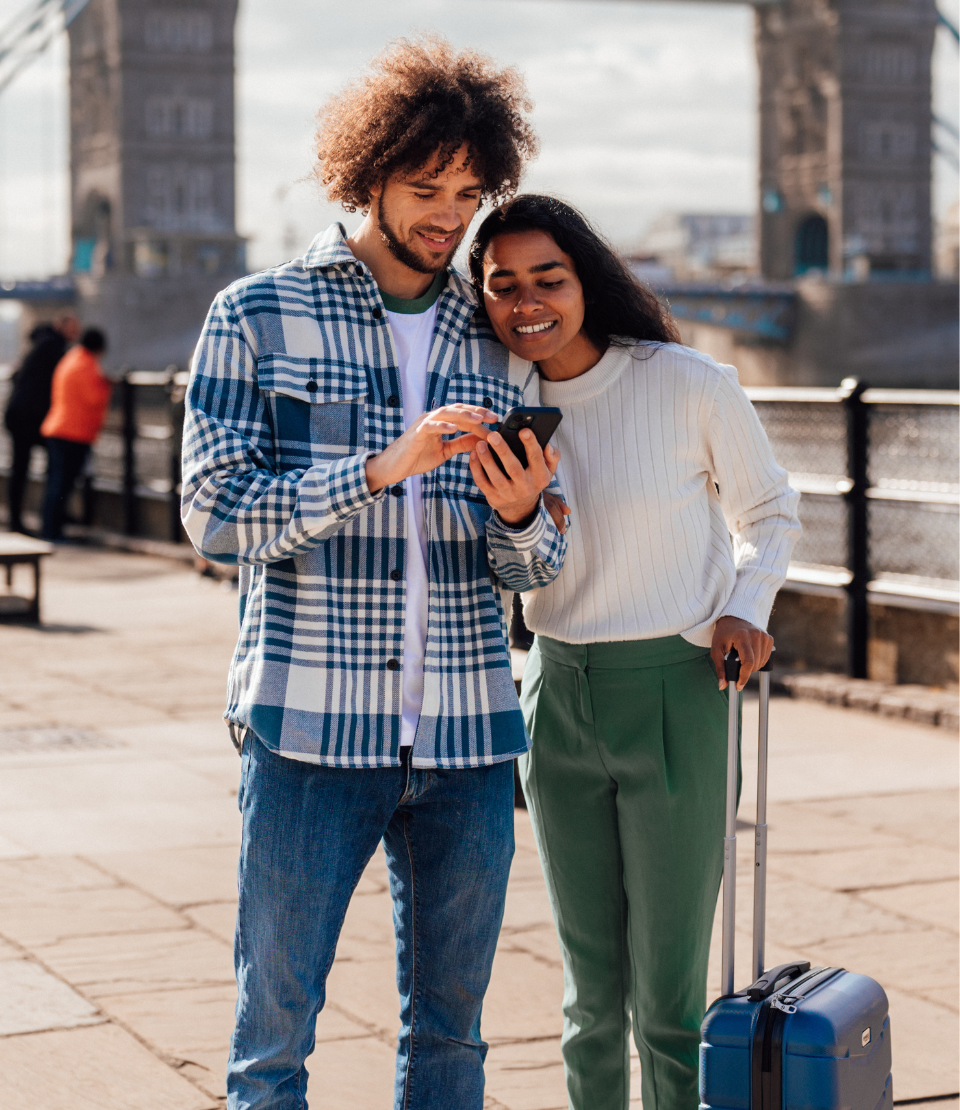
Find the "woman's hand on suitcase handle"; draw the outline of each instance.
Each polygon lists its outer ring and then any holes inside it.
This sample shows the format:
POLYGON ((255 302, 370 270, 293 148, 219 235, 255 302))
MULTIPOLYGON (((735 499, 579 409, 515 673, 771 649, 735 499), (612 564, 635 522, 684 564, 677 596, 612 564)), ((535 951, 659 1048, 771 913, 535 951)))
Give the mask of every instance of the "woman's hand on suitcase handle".
POLYGON ((770 635, 740 618, 725 615, 716 622, 711 649, 711 657, 717 673, 721 692, 728 686, 724 673, 724 656, 735 647, 742 663, 736 690, 741 691, 752 673, 759 670, 765 665, 773 650, 774 640, 770 635))

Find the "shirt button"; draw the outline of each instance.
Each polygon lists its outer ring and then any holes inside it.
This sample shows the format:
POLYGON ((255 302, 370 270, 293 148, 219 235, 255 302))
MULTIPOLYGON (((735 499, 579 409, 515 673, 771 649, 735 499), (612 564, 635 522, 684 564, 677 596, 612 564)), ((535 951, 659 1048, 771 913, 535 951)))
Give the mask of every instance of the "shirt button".
POLYGON ((399 660, 392 658, 387 661, 386 666, 388 670, 393 671, 399 669, 400 665, 399 660))
POLYGON ((394 582, 399 581, 402 577, 402 573, 399 569, 395 569, 390 572, 390 577, 394 582))
POLYGON ((372 310, 372 316, 376 319, 380 319, 382 316, 382 311, 378 306, 372 310))
POLYGON ((491 408, 493 403, 492 398, 488 397, 484 397, 482 403, 484 407, 491 408))
POLYGON ((316 393, 319 387, 316 381, 311 380, 306 383, 306 390, 310 393, 316 393))
POLYGON ((395 394, 391 394, 387 399, 388 406, 395 408, 400 406, 400 400, 399 396, 395 394))
POLYGON ((398 497, 403 496, 404 492, 404 489, 402 485, 396 485, 391 488, 391 492, 393 496, 398 497))

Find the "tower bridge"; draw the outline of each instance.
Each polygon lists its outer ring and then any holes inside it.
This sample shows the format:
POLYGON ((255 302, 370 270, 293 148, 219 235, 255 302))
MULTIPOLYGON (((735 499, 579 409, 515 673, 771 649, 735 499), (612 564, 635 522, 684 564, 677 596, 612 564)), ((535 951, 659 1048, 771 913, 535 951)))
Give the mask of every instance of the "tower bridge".
MULTIPOLYGON (((939 15, 935 0, 752 0, 759 71, 759 269, 763 283, 740 289, 671 287, 667 293, 689 341, 739 364, 747 381, 834 384, 849 372, 869 377, 877 384, 950 385, 955 379, 956 285, 931 280, 931 56, 939 15), (904 355, 921 343, 924 363, 904 367, 904 355)), ((235 233, 234 30, 238 0, 35 0, 36 26, 20 40, 28 52, 42 49, 51 14, 61 10, 68 23, 70 72, 71 294, 63 282, 49 286, 47 304, 74 296, 83 316, 102 324, 112 336, 112 361, 150 370, 186 361, 214 293, 245 269, 243 240, 235 233)), ((45 303, 41 289, 21 290, 0 286, 0 298, 21 295, 33 315, 45 303)), ((0 90, 12 54, 0 40, 0 90)))

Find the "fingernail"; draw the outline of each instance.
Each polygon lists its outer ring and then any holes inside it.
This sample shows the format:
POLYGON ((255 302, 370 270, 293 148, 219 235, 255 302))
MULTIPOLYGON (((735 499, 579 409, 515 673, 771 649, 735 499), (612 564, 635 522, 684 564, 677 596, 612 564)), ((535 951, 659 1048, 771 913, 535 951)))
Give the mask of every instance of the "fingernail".
POLYGON ((487 448, 485 441, 480 441, 477 446, 477 452, 486 452, 487 448))
POLYGON ((488 437, 488 441, 495 444, 500 443, 501 439, 500 435, 496 432, 491 432, 488 437))

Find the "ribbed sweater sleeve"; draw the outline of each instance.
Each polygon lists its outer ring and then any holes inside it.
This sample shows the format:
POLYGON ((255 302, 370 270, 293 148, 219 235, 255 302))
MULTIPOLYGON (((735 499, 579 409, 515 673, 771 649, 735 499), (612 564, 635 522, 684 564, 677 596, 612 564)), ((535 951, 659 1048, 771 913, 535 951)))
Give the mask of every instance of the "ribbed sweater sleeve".
POLYGON ((733 590, 720 615, 739 617, 765 630, 776 594, 785 579, 792 549, 800 530, 797 509, 800 495, 789 486, 787 474, 776 462, 759 418, 731 372, 722 367, 707 432, 707 445, 724 515, 733 540, 736 577, 733 590))

